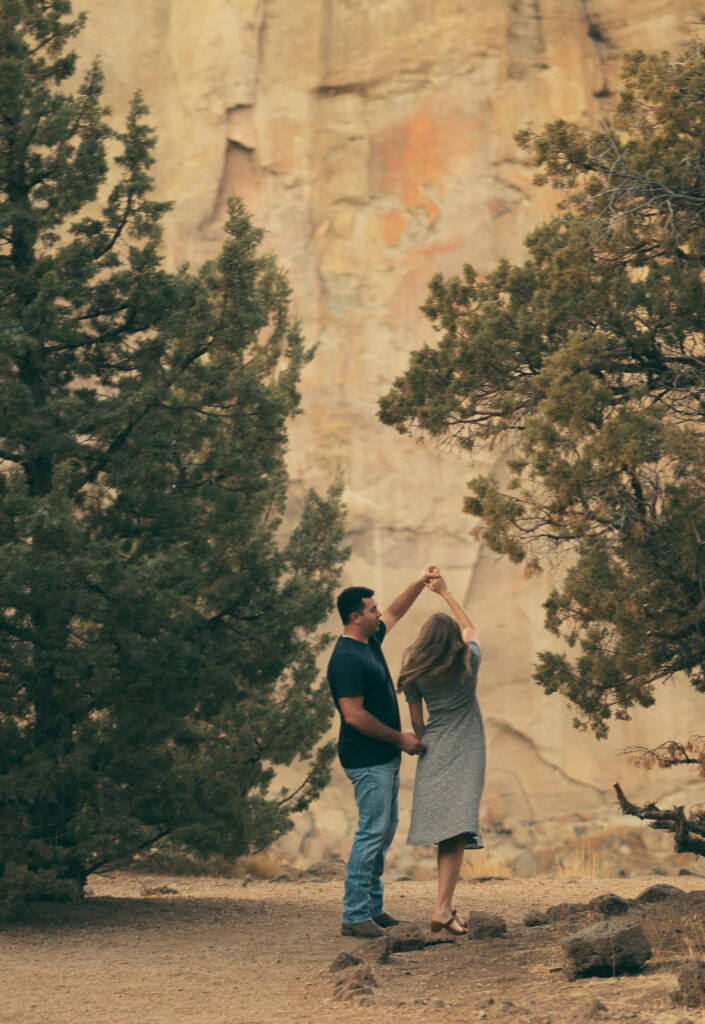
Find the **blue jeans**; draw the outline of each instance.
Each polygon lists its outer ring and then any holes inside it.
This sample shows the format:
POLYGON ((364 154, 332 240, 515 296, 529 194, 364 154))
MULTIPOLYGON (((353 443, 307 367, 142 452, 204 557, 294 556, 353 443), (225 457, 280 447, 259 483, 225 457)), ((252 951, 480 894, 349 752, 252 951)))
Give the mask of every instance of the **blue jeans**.
POLYGON ((383 910, 383 888, 382 877, 386 853, 394 837, 399 819, 398 804, 400 755, 387 763, 364 768, 344 769, 347 776, 352 782, 359 815, 358 825, 348 861, 344 893, 342 919, 346 923, 358 923, 380 915, 383 910))

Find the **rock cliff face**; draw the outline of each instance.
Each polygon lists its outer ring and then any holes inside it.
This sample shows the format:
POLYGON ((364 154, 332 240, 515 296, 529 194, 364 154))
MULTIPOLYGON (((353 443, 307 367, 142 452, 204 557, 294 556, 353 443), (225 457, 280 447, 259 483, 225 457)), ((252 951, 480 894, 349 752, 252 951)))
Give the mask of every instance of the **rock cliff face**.
MULTIPOLYGON (((156 174, 160 196, 175 201, 166 236, 170 260, 198 263, 215 252, 221 239, 226 197, 239 192, 268 233, 268 242, 290 272, 297 312, 319 351, 303 382, 306 413, 294 426, 291 456, 295 493, 344 472, 353 553, 346 579, 373 585, 384 602, 400 590, 429 558, 439 562, 477 620, 485 652, 480 689, 488 734, 488 778, 483 813, 495 854, 531 871, 537 848, 574 840, 616 820, 609 786, 618 775, 630 795, 680 801, 687 776, 641 777, 615 756, 624 746, 680 735, 701 709, 701 700, 677 687, 662 693, 657 708, 616 729, 602 744, 571 729, 572 714, 558 698, 548 699, 529 681, 536 651, 547 645, 541 606, 548 580, 525 582, 519 573, 478 547, 460 510, 467 476, 493 465, 488 454, 471 467, 458 454, 398 436, 375 421, 376 399, 405 366, 408 352, 431 337, 419 310, 432 272, 454 272, 466 261, 485 271, 501 257, 521 259, 523 236, 555 207, 550 190, 536 191, 512 138, 517 128, 559 117, 584 123, 596 120, 616 89, 622 50, 679 48, 694 30, 692 0, 498 0, 492 3, 445 0, 182 0, 87 0, 88 28, 79 41, 83 56, 102 55, 114 115, 121 118, 133 89, 142 89, 160 136, 156 174)), ((339 773, 332 786, 282 846, 289 859, 318 857, 333 849, 346 853, 354 821, 352 796, 339 773)), ((436 599, 425 593, 388 642, 391 670, 436 599)), ((393 854, 400 866, 408 865, 403 821, 393 854)), ((407 763, 403 798, 407 818, 414 764, 407 763)))

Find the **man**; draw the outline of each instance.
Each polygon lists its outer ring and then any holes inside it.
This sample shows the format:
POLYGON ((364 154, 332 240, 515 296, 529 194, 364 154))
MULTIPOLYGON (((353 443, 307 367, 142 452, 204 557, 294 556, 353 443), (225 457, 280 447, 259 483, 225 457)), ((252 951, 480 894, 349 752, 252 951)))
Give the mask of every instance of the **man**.
POLYGON ((378 609, 373 590, 365 587, 349 587, 338 596, 337 605, 343 624, 343 633, 337 641, 328 665, 328 679, 334 701, 341 716, 338 750, 341 763, 354 788, 359 820, 348 862, 343 905, 341 935, 372 938, 383 934, 385 928, 399 922, 384 911, 382 877, 386 852, 393 839, 398 822, 399 769, 402 751, 417 756, 426 746, 411 732, 402 732, 397 700, 393 684, 381 646, 384 637, 410 608, 429 580, 440 574, 437 566, 428 565, 414 583, 395 599, 383 614, 378 609))

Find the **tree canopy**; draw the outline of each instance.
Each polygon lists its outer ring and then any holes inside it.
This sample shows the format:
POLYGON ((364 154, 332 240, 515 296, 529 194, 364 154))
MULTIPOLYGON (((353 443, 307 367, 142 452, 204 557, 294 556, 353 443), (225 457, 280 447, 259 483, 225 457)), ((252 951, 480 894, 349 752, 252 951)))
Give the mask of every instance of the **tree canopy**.
POLYGON ((152 199, 153 135, 142 99, 136 95, 123 131, 111 129, 101 99, 104 78, 95 63, 70 92, 77 61, 69 46, 84 20, 72 18, 69 0, 0 0, 0 824, 0 901, 11 906, 25 899, 78 895, 88 873, 168 837, 198 853, 234 856, 270 842, 291 827, 290 812, 306 807, 327 781, 332 749, 317 746, 330 721, 330 699, 318 689, 315 657, 324 640, 315 633, 329 612, 344 558, 340 487, 302 497, 297 524, 283 529, 289 484, 285 463, 288 420, 300 411, 299 374, 313 355, 292 318, 288 283, 238 200, 231 200, 224 247, 198 274, 166 272, 161 251, 161 222, 168 205, 152 199), (301 762, 301 786, 292 793, 269 791, 276 765, 301 762))
POLYGON ((549 182, 564 193, 558 213, 526 238, 527 259, 519 266, 503 261, 482 280, 470 265, 458 277, 433 277, 424 312, 441 339, 413 353, 407 370, 380 401, 380 418, 401 431, 420 430, 471 449, 477 444, 502 446, 511 477, 504 486, 492 475, 470 479, 466 510, 484 519, 483 536, 489 547, 537 573, 551 556, 565 558, 565 578, 546 601, 546 626, 576 650, 574 656, 547 650, 539 656, 534 677, 547 693, 562 692, 576 708, 578 722, 604 737, 612 718, 628 718, 631 708, 653 704, 657 685, 683 673, 697 691, 705 691, 705 287, 705 50, 695 42, 678 57, 631 52, 624 59, 622 92, 610 116, 594 131, 559 121, 519 136, 541 184, 549 182))

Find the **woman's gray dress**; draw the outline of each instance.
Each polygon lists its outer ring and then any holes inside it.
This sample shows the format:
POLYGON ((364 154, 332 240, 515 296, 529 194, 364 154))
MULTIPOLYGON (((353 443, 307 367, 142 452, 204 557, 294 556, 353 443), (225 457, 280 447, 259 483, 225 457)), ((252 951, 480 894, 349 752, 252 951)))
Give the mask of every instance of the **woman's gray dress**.
POLYGON ((404 687, 406 701, 411 704, 422 699, 426 702, 428 718, 423 738, 427 750, 417 760, 411 821, 407 844, 412 845, 425 845, 466 833, 468 848, 482 848, 479 820, 479 806, 485 776, 485 739, 483 723, 476 694, 478 668, 482 657, 479 644, 470 641, 471 670, 467 675, 446 683, 440 683, 421 677, 404 687))

